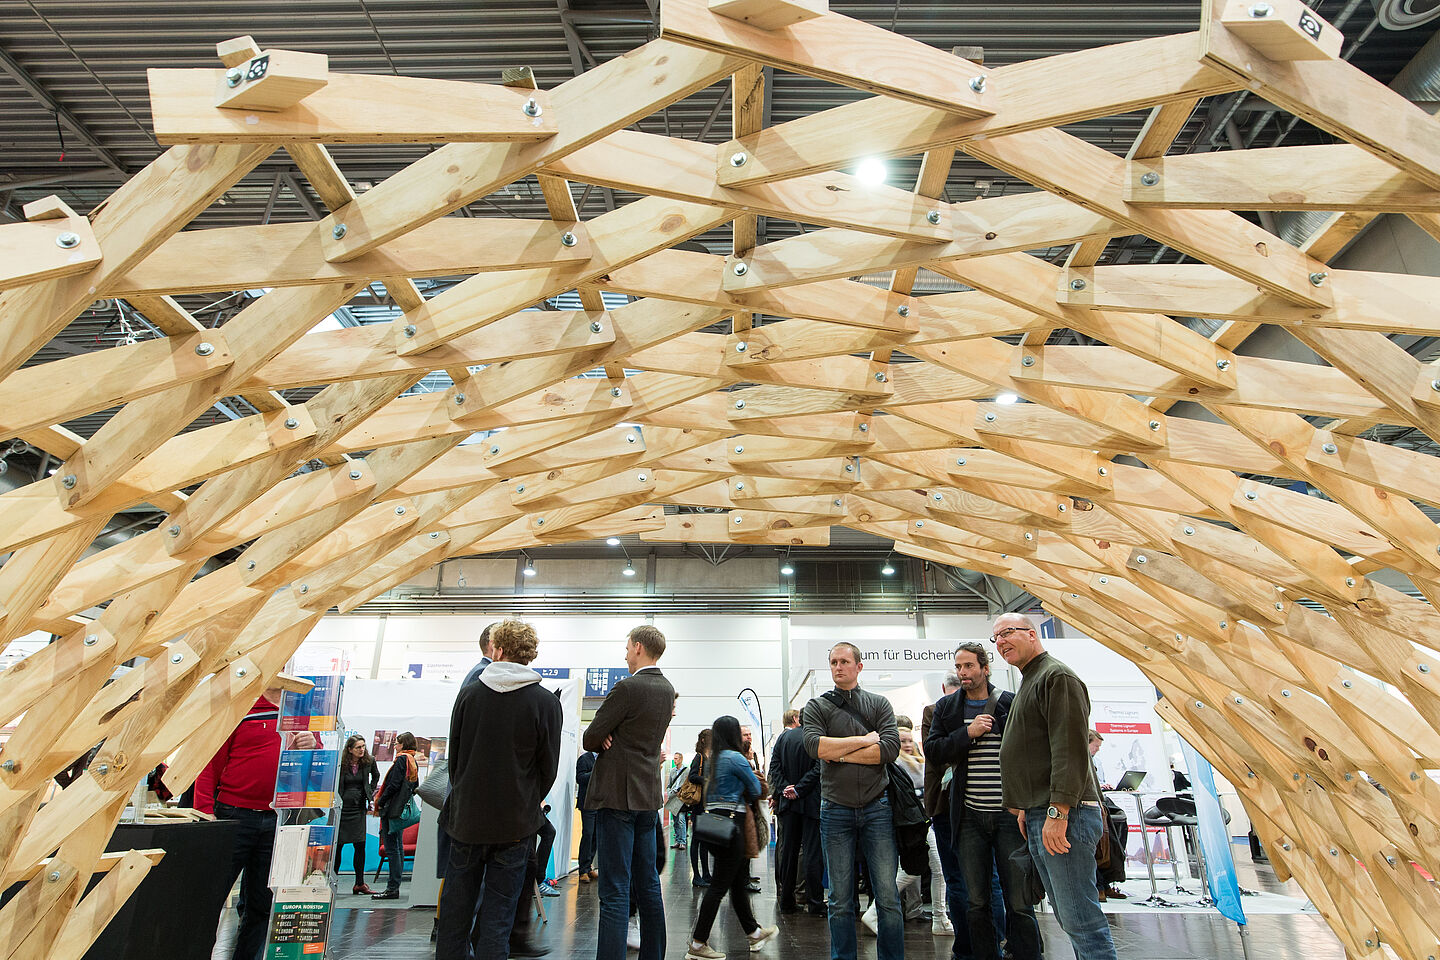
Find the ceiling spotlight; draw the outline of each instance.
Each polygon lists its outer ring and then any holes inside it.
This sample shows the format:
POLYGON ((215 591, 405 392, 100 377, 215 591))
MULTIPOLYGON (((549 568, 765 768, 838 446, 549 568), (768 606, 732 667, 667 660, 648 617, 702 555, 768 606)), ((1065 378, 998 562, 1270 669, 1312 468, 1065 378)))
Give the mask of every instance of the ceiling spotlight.
POLYGON ((856 170, 856 176, 863 184, 875 186, 885 182, 888 175, 887 167, 883 161, 877 158, 866 158, 860 162, 856 170))
POLYGON ((620 539, 616 537, 609 537, 606 541, 607 545, 612 546, 616 546, 620 545, 620 539))
POLYGON ((995 403, 1007 405, 1016 403, 1018 400, 1018 395, 1011 393, 1003 393, 996 396, 995 403))
POLYGON ((794 572, 793 566, 787 561, 783 563, 780 569, 780 573, 784 576, 792 576, 794 572))
POLYGON ((887 576, 891 576, 895 574, 895 569, 891 563, 887 560, 881 570, 882 575, 887 576))
POLYGON ((527 557, 525 565, 522 571, 523 575, 527 577, 533 577, 537 574, 532 560, 527 557))
POLYGON ((633 567, 633 562, 628 560, 626 567, 622 572, 622 574, 627 577, 632 577, 637 573, 633 567))
POLYGON ((457 587, 463 587, 467 585, 467 581, 463 572, 459 576, 457 582, 457 587))

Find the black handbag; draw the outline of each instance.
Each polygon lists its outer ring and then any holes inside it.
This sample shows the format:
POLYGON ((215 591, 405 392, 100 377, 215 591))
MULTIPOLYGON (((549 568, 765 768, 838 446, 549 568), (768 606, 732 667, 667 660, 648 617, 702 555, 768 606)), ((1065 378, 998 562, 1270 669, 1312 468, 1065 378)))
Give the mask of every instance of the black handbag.
POLYGON ((717 848, 727 849, 739 838, 739 826, 732 817, 722 813, 706 811, 695 817, 693 828, 693 837, 717 848))

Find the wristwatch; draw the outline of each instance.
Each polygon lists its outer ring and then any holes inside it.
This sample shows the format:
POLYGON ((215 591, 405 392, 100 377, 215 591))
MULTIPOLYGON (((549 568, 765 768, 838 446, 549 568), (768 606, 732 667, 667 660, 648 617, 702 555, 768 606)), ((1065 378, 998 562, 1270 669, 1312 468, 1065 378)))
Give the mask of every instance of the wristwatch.
POLYGON ((1047 810, 1047 818, 1062 821, 1068 820, 1068 813, 1062 813, 1055 805, 1050 805, 1047 810))

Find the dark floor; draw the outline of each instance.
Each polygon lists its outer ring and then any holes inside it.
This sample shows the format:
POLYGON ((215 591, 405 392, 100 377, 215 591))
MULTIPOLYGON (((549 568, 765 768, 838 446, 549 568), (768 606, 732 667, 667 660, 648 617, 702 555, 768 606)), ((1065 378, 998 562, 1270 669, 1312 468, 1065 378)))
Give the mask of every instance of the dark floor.
MULTIPOLYGON (((1120 960, 1240 960, 1244 955, 1236 926, 1218 915, 1165 913, 1109 917, 1120 960)), ((429 935, 433 922, 433 909, 373 909, 347 894, 338 899, 328 960, 428 960, 434 955, 429 935)), ((1259 960, 1344 960, 1344 950, 1321 918, 1315 915, 1260 915, 1249 922, 1251 957, 1259 960)), ((563 896, 545 899, 550 921, 539 928, 555 960, 589 957, 595 948, 598 895, 596 885, 578 885, 573 875, 562 882, 563 896)), ((826 921, 801 915, 778 918, 781 930, 775 941, 756 956, 756 960, 825 960, 829 953, 826 921)), ((689 864, 683 857, 675 870, 663 875, 669 947, 666 957, 681 958, 702 891, 691 886, 689 864)), ((906 955, 913 960, 947 960, 952 940, 931 936, 929 922, 907 923, 906 955)), ((744 935, 728 906, 724 906, 710 943, 733 958, 748 958, 744 935)), ((1251 866, 1241 854, 1238 865, 1242 886, 1301 897, 1295 885, 1278 883, 1266 865, 1251 866)), ((1041 917, 1047 960, 1074 960, 1069 944, 1051 913, 1041 917)), ((761 923, 776 923, 773 883, 766 877, 763 892, 752 899, 761 923)), ((875 940, 862 932, 860 958, 874 957, 875 940)))

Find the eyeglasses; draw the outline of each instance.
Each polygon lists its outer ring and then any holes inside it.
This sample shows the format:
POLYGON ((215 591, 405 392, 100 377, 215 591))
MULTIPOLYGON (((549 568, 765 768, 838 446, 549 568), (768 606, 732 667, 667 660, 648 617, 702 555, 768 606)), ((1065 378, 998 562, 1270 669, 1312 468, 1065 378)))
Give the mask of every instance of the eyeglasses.
POLYGON ((998 642, 1008 637, 1017 632, 1027 632, 1031 628, 1013 627, 1007 627, 992 635, 992 642, 998 642))

